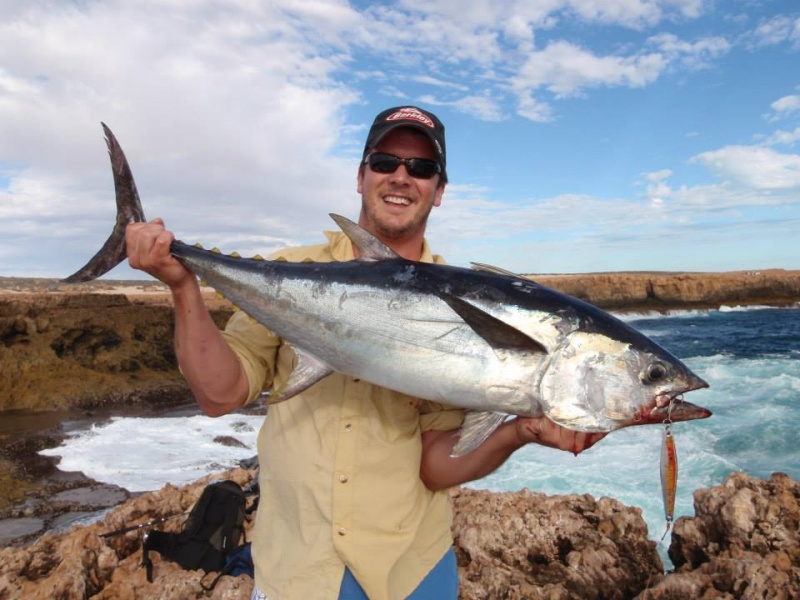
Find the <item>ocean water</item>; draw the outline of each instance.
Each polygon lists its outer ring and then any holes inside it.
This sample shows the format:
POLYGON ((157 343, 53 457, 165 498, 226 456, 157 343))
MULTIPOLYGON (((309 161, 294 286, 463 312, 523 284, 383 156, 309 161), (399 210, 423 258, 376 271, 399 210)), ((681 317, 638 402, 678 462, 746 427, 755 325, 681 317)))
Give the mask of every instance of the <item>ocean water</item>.
MULTIPOLYGON (((733 308, 720 310, 680 312, 667 315, 625 315, 624 319, 677 355, 712 386, 686 395, 687 400, 711 409, 715 414, 707 420, 673 424, 679 467, 675 517, 693 514, 692 494, 696 489, 720 484, 729 473, 740 470, 764 479, 777 470, 800 480, 800 447, 795 436, 800 424, 800 305, 789 308, 733 308)), ((62 446, 41 453, 61 457, 60 469, 84 472, 87 476, 135 491, 157 490, 166 483, 183 484, 230 467, 255 454, 257 434, 263 415, 236 414, 213 419, 199 415, 150 418, 118 417, 71 433, 62 446), (220 437, 237 440, 240 446, 222 445, 220 437)), ((665 561, 669 538, 660 541, 666 527, 660 491, 659 460, 663 427, 657 424, 616 431, 580 456, 532 445, 522 449, 493 474, 468 485, 477 488, 508 492, 525 488, 550 494, 588 493, 596 497, 609 496, 640 509, 665 561)))

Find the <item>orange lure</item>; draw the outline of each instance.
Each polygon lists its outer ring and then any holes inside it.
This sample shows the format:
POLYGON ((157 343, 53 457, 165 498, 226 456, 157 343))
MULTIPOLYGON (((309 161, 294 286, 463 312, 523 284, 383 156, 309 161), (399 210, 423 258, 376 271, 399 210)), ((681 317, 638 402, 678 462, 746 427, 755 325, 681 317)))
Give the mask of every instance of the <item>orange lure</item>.
POLYGON ((662 539, 663 540, 669 531, 673 521, 677 482, 678 468, 677 455, 675 443, 671 428, 671 422, 667 420, 665 426, 662 442, 660 466, 660 471, 662 491, 666 522, 666 530, 662 539))

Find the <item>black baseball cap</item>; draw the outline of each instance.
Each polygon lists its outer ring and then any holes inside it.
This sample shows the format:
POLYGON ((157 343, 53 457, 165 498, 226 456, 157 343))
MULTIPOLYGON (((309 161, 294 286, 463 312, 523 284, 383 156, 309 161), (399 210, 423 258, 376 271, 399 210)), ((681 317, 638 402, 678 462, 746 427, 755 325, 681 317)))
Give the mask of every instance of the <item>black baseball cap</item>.
POLYGON ((368 152, 375 147, 386 134, 395 129, 401 127, 413 128, 425 133, 432 142, 442 169, 441 173, 442 181, 447 183, 446 160, 445 127, 436 115, 428 111, 412 106, 405 106, 386 109, 377 115, 369 131, 364 149, 363 157, 367 156, 368 152))

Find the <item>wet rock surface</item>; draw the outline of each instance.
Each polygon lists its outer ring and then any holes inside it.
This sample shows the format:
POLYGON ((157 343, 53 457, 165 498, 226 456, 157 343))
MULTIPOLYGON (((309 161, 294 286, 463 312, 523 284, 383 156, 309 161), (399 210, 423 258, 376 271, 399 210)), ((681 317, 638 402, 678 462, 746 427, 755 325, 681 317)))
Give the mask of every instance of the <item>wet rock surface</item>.
POLYGON ((800 482, 782 473, 775 473, 767 480, 757 479, 743 473, 732 473, 719 487, 698 489, 694 495, 695 517, 681 517, 675 524, 669 555, 676 568, 675 572, 648 593, 647 599, 698 598, 719 598, 792 600, 800 597, 800 482))
MULTIPOLYGON (((800 534, 798 530, 800 483, 779 473, 764 481, 734 472, 721 486, 700 490, 695 494, 696 516, 678 519, 669 556, 681 566, 666 574, 638 508, 627 507, 614 500, 586 495, 548 496, 528 491, 501 493, 458 488, 452 491, 455 514, 453 529, 459 571, 461 600, 594 599, 791 599, 800 597, 800 534)), ((0 549, 0 599, 94 598, 99 599, 218 598, 247 600, 253 583, 247 575, 222 578, 212 593, 200 587, 215 576, 198 571, 186 571, 154 554, 154 582, 148 583, 141 565, 142 530, 104 538, 100 535, 161 517, 185 516, 210 480, 227 477, 246 487, 251 483, 254 470, 236 469, 179 488, 172 486, 131 499, 87 525, 77 525, 62 533, 49 533, 25 547, 0 549)), ((178 531, 184 519, 173 517, 156 527, 166 531, 178 531)), ((246 531, 252 530, 252 520, 247 520, 246 531)))
POLYGON ((154 581, 149 583, 141 563, 141 549, 144 529, 107 537, 101 536, 125 527, 161 517, 173 517, 157 527, 164 531, 178 531, 183 523, 183 516, 191 509, 207 482, 220 477, 229 478, 245 486, 252 480, 253 471, 237 470, 209 477, 182 488, 168 485, 158 492, 146 493, 125 502, 113 510, 97 516, 91 524, 71 526, 66 532, 49 532, 27 546, 0 550, 0 599, 76 599, 91 598, 100 599, 225 598, 230 599, 249 598, 253 580, 246 576, 223 578, 210 595, 201 588, 201 580, 207 584, 213 579, 213 573, 203 578, 203 571, 187 571, 153 553, 154 581))
POLYGON ((18 411, 4 413, 0 419, 0 546, 18 546, 30 543, 45 532, 75 521, 90 518, 129 499, 132 494, 116 486, 99 483, 79 472, 65 472, 58 468, 59 458, 40 455, 38 451, 58 446, 69 433, 103 422, 113 415, 155 416, 169 414, 196 414, 198 410, 192 398, 184 397, 170 403, 151 406, 131 406, 102 410, 78 410, 47 413, 33 413, 18 411))
POLYGON ((490 598, 564 598, 589 600, 608 598, 632 598, 641 590, 662 578, 663 566, 654 542, 647 539, 648 532, 639 509, 628 507, 610 498, 596 499, 589 495, 550 496, 525 490, 519 492, 499 493, 462 489, 454 493, 455 519, 453 524, 459 568, 462 600, 476 600, 490 598))

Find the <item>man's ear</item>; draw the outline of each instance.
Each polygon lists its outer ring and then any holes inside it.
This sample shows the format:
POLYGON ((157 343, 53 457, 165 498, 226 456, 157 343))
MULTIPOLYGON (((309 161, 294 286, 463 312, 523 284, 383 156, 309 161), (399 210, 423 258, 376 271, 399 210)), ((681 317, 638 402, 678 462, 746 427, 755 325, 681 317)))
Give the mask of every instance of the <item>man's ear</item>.
POLYGON ((446 184, 447 183, 440 183, 437 187, 435 192, 433 206, 439 207, 441 204, 446 184))
POLYGON ((362 163, 359 167, 357 174, 357 193, 361 194, 362 193, 364 173, 365 171, 365 165, 362 163))

